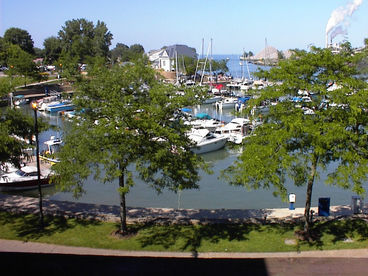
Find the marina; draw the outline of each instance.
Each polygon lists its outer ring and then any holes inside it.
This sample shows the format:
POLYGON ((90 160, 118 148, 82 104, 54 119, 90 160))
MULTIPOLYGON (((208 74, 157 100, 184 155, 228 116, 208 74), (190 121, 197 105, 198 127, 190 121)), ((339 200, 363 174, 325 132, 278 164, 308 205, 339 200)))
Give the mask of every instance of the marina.
MULTIPOLYGON (((249 190, 245 187, 229 185, 226 180, 220 177, 222 171, 232 164, 241 152, 241 148, 231 143, 227 143, 222 149, 202 154, 203 159, 211 166, 213 174, 200 173, 201 177, 198 190, 186 190, 176 193, 165 190, 159 194, 139 179, 135 179, 135 184, 127 196, 127 205, 131 207, 189 209, 252 209, 275 208, 288 208, 289 203, 278 197, 273 196, 273 190, 249 190)), ((54 186, 43 188, 44 197, 51 200, 66 201, 95 204, 119 205, 118 181, 104 184, 95 180, 91 175, 84 185, 85 193, 76 200, 70 192, 59 192, 54 186)), ((318 197, 331 197, 331 205, 349 205, 354 194, 349 190, 326 185, 323 183, 328 173, 328 167, 326 172, 320 172, 320 177, 316 182, 312 199, 312 206, 318 206, 318 197)), ((44 142, 49 141, 52 135, 62 139, 70 124, 67 119, 58 115, 43 112, 39 112, 41 116, 51 124, 59 126, 60 130, 56 131, 51 129, 40 134, 40 145, 47 149, 44 142)), ((232 110, 217 110, 214 105, 203 105, 190 108, 193 114, 206 113, 212 117, 225 122, 229 122, 235 117, 232 110)), ((304 207, 305 193, 306 187, 295 187, 291 181, 287 178, 286 185, 289 193, 294 193, 296 197, 295 207, 304 207)), ((9 192, 7 193, 28 196, 37 197, 37 190, 9 192)), ((30 106, 26 105, 22 107, 25 112, 31 113, 30 106)))
MULTIPOLYGON (((250 190, 242 186, 231 186, 220 174, 234 162, 241 153, 241 148, 233 143, 226 142, 224 146, 217 150, 200 154, 212 169, 213 174, 200 173, 201 178, 198 190, 184 190, 177 193, 165 190, 159 194, 136 177, 134 185, 127 196, 127 206, 132 207, 190 209, 252 209, 275 208, 287 208, 290 203, 274 196, 272 188, 268 190, 250 190)), ((84 184, 85 193, 76 200, 71 193, 60 192, 53 186, 44 188, 43 192, 46 198, 53 200, 96 204, 119 205, 118 182, 104 184, 95 180, 91 175, 84 184)), ((323 184, 329 171, 335 164, 331 163, 325 171, 320 171, 320 177, 316 181, 312 198, 312 206, 318 206, 318 198, 323 197, 330 197, 331 205, 349 205, 355 194, 349 190, 323 184)), ((194 119, 199 114, 206 114, 217 123, 213 126, 214 131, 227 131, 221 127, 229 124, 235 117, 235 106, 231 108, 216 108, 216 100, 211 103, 187 108, 194 119)), ((63 116, 58 113, 38 112, 40 116, 52 125, 57 126, 58 130, 51 129, 40 134, 41 153, 51 152, 48 144, 52 136, 63 141, 64 133, 68 131, 70 125, 69 116, 63 116)), ((221 59, 228 59, 230 74, 236 78, 241 78, 244 72, 239 65, 239 55, 221 55, 214 58, 221 59)), ((296 197, 295 207, 304 207, 306 187, 295 187, 290 179, 286 179, 286 186, 288 193, 294 193, 296 197)), ((16 194, 37 197, 37 191, 9 192, 16 194)), ((250 74, 247 78, 254 78, 251 73, 257 70, 258 66, 249 63, 250 74)), ((32 115, 29 105, 23 105, 19 107, 26 113, 32 115)), ((249 135, 248 122, 243 122, 243 134, 249 135)), ((235 126, 231 131, 239 131, 239 127, 235 126)), ((44 154, 43 156, 47 158, 53 158, 44 154)), ((64 112, 65 115, 70 113, 64 112)))

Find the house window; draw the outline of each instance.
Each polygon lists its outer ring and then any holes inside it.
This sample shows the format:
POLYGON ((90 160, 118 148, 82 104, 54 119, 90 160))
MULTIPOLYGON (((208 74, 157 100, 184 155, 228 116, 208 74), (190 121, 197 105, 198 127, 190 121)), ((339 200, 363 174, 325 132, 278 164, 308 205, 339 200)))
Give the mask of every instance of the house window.
POLYGON ((167 66, 166 65, 166 62, 164 61, 162 61, 163 67, 167 66))

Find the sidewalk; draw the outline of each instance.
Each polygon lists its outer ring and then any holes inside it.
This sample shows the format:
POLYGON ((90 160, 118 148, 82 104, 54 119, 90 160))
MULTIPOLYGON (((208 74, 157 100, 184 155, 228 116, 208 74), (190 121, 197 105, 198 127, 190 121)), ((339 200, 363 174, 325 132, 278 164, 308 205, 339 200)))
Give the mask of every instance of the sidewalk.
POLYGON ((172 252, 150 251, 133 251, 117 250, 99 249, 57 245, 32 242, 26 242, 14 240, 0 240, 0 252, 18 252, 29 253, 52 254, 68 254, 90 256, 105 256, 128 257, 139 257, 162 258, 190 258, 211 259, 215 258, 238 259, 290 258, 361 258, 368 259, 368 249, 338 250, 309 251, 295 252, 255 252, 251 253, 237 252, 194 252, 172 252))
MULTIPOLYGON (((202 222, 235 222, 250 221, 259 222, 283 220, 284 221, 302 219, 304 212, 304 208, 295 208, 295 210, 290 210, 286 208, 272 209, 184 209, 162 208, 146 208, 136 207, 138 208, 127 207, 127 222, 132 223, 154 221, 170 221, 174 223, 183 222, 199 223, 202 222)), ((43 209, 45 214, 58 215, 88 219, 95 219, 105 221, 120 222, 120 211, 119 206, 93 204, 50 200, 45 198, 43 201, 43 209)), ((11 195, 0 194, 0 210, 5 210, 13 212, 36 213, 39 211, 38 198, 34 198, 11 195)), ((330 206, 330 218, 353 215, 350 206, 340 205, 342 206, 330 206)), ((310 209, 316 214, 318 213, 318 208, 314 207, 310 209)), ((362 213, 367 214, 366 207, 362 213)))
MULTIPOLYGON (((140 275, 155 272, 165 275, 185 275, 189 273, 205 275, 230 275, 233 270, 234 274, 271 275, 366 275, 367 269, 368 249, 308 251, 295 252, 254 252, 250 253, 240 252, 172 252, 138 251, 115 250, 78 247, 0 239, 0 257, 1 261, 9 271, 9 275, 23 274, 41 267, 54 275, 96 275, 118 273, 126 275, 140 275)), ((196 210, 192 209, 180 210, 165 208, 128 208, 128 221, 132 222, 153 220, 158 221, 163 220, 199 222, 213 221, 218 222, 235 222, 245 220, 286 220, 300 219, 305 211, 302 207, 294 210, 282 209, 244 210, 196 210)), ((45 213, 108 221, 119 221, 119 207, 115 206, 53 201, 45 199, 43 204, 45 213)), ((0 210, 19 212, 38 213, 38 199, 0 194, 0 210)), ((334 206, 330 208, 330 219, 341 216, 347 216, 352 214, 349 206, 334 206)), ((317 212, 317 207, 312 209, 317 212)))

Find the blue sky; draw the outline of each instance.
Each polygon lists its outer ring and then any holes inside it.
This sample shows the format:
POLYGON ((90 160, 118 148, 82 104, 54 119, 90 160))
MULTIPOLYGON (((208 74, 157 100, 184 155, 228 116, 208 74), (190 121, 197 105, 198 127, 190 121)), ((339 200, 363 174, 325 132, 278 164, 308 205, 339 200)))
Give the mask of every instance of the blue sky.
MULTIPOLYGON (((146 51, 160 48, 165 45, 184 44, 196 48, 200 53, 202 37, 205 41, 205 53, 211 38, 213 39, 213 54, 239 54, 244 50, 256 53, 263 49, 267 37, 267 43, 281 50, 298 48, 305 49, 311 44, 320 47, 325 46, 325 30, 332 11, 341 6, 345 6, 353 0, 259 0, 255 1, 247 0, 173 0, 169 1, 159 0, 48 0, 0 0, 0 37, 9 27, 16 27, 26 30, 31 34, 36 47, 43 48, 44 39, 57 34, 67 20, 84 18, 95 23, 100 20, 105 22, 109 30, 113 35, 112 48, 118 43, 123 43, 129 46, 136 43, 142 44, 146 51)), ((350 18, 347 38, 354 47, 362 46, 364 38, 368 38, 368 0, 363 0, 363 2, 350 18)), ((345 38, 339 34, 334 41, 340 41, 345 38)))

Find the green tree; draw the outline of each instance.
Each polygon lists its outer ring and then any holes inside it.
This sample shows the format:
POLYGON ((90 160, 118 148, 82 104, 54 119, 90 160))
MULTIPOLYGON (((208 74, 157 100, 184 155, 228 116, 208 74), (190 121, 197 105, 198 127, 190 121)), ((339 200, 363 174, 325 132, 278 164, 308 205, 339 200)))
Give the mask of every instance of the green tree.
POLYGON ((59 59, 61 54, 62 48, 60 39, 56 38, 58 37, 50 37, 45 39, 43 44, 45 52, 45 63, 49 64, 53 64, 55 62, 59 59))
POLYGON ((284 184, 286 177, 290 178, 296 186, 307 185, 304 217, 305 219, 304 229, 306 234, 310 233, 311 220, 310 213, 313 185, 320 171, 326 170, 328 163, 336 162, 336 167, 328 176, 327 183, 350 189, 359 194, 364 192, 363 183, 367 180, 368 166, 368 149, 367 145, 368 137, 366 129, 368 122, 368 101, 367 84, 356 77, 356 73, 353 56, 345 53, 334 54, 328 49, 321 49, 312 47, 310 52, 296 50, 294 56, 289 60, 281 61, 278 67, 274 67, 267 72, 263 71, 258 76, 282 84, 269 86, 262 91, 259 98, 249 101, 249 111, 266 100, 284 99, 298 96, 298 91, 308 91, 314 94, 310 101, 296 103, 290 100, 279 101, 278 105, 270 106, 270 112, 265 115, 263 124, 256 129, 254 134, 245 143, 242 154, 234 164, 228 168, 225 174, 233 185, 242 185, 254 189, 263 188, 267 189, 273 186, 276 195, 280 195, 286 200, 287 191, 284 184), (335 89, 328 88, 331 81, 336 85, 335 89))
POLYGON ((62 52, 59 59, 57 63, 58 68, 61 72, 62 77, 66 77, 68 80, 72 81, 76 81, 80 79, 81 78, 79 70, 78 62, 78 58, 77 56, 73 56, 69 53, 65 52, 62 52))
POLYGON ((79 110, 83 109, 85 112, 81 113, 82 120, 78 120, 65 138, 65 144, 59 155, 61 162, 55 165, 56 178, 63 190, 72 190, 77 197, 83 192, 83 182, 88 176, 92 175, 104 182, 110 182, 118 178, 119 183, 121 227, 119 233, 127 234, 126 215, 126 195, 134 182, 133 173, 135 169, 138 177, 151 184, 158 192, 165 188, 175 191, 182 189, 197 188, 197 183, 199 179, 198 170, 202 164, 201 159, 190 151, 189 147, 190 143, 185 133, 186 127, 181 120, 172 120, 178 108, 194 103, 196 99, 194 91, 188 90, 185 96, 177 96, 175 87, 165 86, 157 81, 153 70, 140 61, 134 65, 116 66, 109 70, 99 65, 89 70, 89 78, 84 79, 78 86, 74 101, 79 110))
POLYGON ((25 30, 18 28, 10 28, 5 31, 4 36, 4 40, 12 44, 17 45, 24 51, 30 54, 34 54, 34 43, 32 39, 30 34, 25 30))
POLYGON ((215 72, 221 72, 225 73, 229 71, 227 64, 227 60, 223 59, 221 60, 212 60, 212 71, 215 72))
POLYGON ((9 43, 7 43, 4 39, 0 37, 0 65, 2 66, 6 66, 7 64, 7 49, 9 45, 9 43))
POLYGON ((36 65, 33 61, 33 56, 28 53, 24 51, 17 45, 9 45, 7 52, 7 63, 9 67, 7 74, 14 75, 16 74, 24 76, 24 85, 27 86, 27 78, 36 78, 40 77, 38 69, 36 65))
POLYGON ((93 45, 94 43, 94 56, 101 57, 107 57, 109 53, 109 46, 111 45, 111 41, 113 37, 113 35, 109 32, 107 27, 105 23, 101 21, 98 21, 95 27, 94 32, 93 45))
POLYGON ((73 58, 77 58, 79 63, 86 63, 86 61, 89 57, 100 56, 107 58, 108 49, 111 44, 112 35, 107 29, 105 23, 98 21, 95 28, 94 23, 85 19, 74 19, 65 22, 65 27, 64 25, 57 35, 61 42, 62 52, 65 54, 69 55, 73 58))
MULTIPOLYGON (((34 124, 34 117, 26 115, 19 110, 15 109, 8 108, 2 110, 0 115, 0 163, 10 162, 19 168, 22 161, 22 156, 27 156, 24 150, 30 146, 26 143, 15 136, 22 138, 31 142, 33 137, 35 133, 34 124)), ((48 125, 40 119, 38 119, 39 132, 48 128, 48 125)))
POLYGON ((129 47, 126 45, 121 43, 117 43, 116 47, 112 50, 110 52, 112 63, 114 63, 118 61, 122 62, 133 61, 139 59, 141 59, 143 54, 144 54, 144 49, 142 45, 138 44, 134 44, 129 47))
POLYGON ((115 48, 111 50, 110 54, 111 56, 112 63, 114 63, 118 61, 128 61, 129 50, 129 46, 126 45, 122 43, 117 43, 115 48))
POLYGON ((192 58, 190 57, 184 56, 184 61, 185 71, 187 76, 193 76, 195 73, 197 63, 197 59, 192 58))

